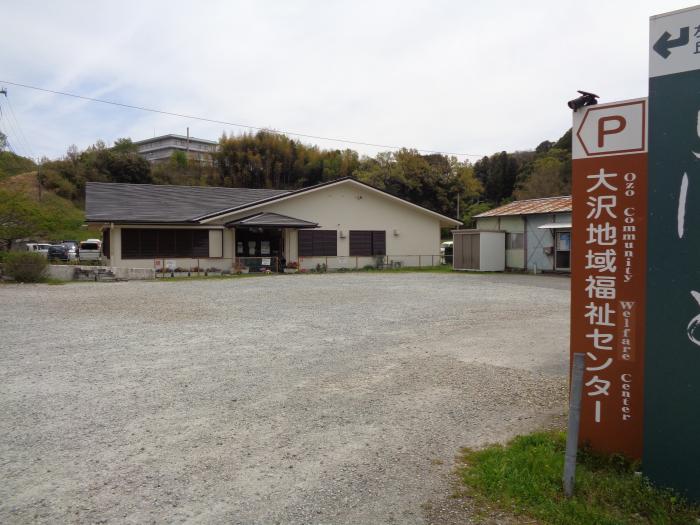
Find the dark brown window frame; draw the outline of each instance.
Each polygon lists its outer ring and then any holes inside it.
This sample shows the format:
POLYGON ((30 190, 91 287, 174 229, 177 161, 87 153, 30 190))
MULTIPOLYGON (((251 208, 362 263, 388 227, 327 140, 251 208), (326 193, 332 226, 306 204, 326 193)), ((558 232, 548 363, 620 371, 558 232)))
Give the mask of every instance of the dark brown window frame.
POLYGON ((179 258, 209 258, 209 229, 197 229, 133 228, 122 228, 121 236, 122 259, 148 259, 168 257, 179 258))
POLYGON ((349 235, 349 256, 362 256, 367 257, 371 256, 386 255, 386 231, 376 230, 350 230, 349 235))
POLYGON ((314 257, 337 256, 337 230, 298 230, 298 254, 302 257, 314 257))

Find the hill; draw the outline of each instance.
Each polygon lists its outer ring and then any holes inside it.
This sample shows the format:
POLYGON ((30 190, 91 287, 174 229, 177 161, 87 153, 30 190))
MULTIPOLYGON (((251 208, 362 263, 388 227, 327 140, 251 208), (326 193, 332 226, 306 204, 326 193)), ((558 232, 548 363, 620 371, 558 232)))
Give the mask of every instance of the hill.
POLYGON ((8 177, 19 174, 36 170, 37 166, 33 160, 17 155, 9 151, 4 151, 0 150, 0 181, 8 177))
POLYGON ((0 244, 9 249, 17 239, 29 239, 39 241, 59 241, 65 239, 83 239, 96 235, 84 228, 84 212, 72 202, 42 187, 39 183, 36 171, 5 177, 0 181, 0 244))

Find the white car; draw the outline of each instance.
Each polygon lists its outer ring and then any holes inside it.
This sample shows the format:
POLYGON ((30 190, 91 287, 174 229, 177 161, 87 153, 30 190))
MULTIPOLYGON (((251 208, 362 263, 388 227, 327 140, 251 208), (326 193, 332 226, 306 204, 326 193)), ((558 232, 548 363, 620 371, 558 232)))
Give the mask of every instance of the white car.
POLYGON ((50 244, 48 243, 27 243, 26 247, 28 251, 34 253, 38 253, 46 257, 48 256, 48 251, 50 244))
POLYGON ((78 256, 80 261, 99 261, 101 258, 101 241, 98 239, 90 239, 80 242, 78 252, 78 256))
POLYGON ((441 264, 448 264, 452 263, 453 249, 453 241, 443 241, 440 246, 441 264))

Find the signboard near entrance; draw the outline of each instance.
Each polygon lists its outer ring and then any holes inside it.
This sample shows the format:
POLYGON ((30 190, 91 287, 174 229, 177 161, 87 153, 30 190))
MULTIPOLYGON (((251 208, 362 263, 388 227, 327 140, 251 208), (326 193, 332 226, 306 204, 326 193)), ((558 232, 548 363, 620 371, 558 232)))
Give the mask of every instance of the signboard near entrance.
POLYGON ((643 467, 645 474, 658 485, 672 487, 700 501, 700 449, 697 442, 700 437, 700 76, 700 8, 696 7, 651 18, 650 29, 650 71, 649 94, 650 117, 649 156, 649 250, 648 259, 646 391, 643 467))
POLYGON ((642 454, 643 398, 645 257, 646 253, 647 143, 647 99, 636 99, 617 103, 584 107, 574 113, 573 134, 572 207, 571 353, 581 352, 586 354, 579 441, 600 452, 619 453, 638 460, 642 454))

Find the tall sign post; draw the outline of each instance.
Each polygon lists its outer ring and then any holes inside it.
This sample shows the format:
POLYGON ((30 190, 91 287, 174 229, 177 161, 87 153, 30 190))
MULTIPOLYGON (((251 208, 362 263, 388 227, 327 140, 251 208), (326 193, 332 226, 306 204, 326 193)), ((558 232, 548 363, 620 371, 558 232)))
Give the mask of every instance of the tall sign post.
POLYGON ((650 70, 649 93, 650 120, 649 141, 649 211, 647 295, 647 332, 644 444, 643 467, 645 473, 655 484, 676 488, 695 500, 700 500, 700 5, 689 9, 652 17, 650 25, 650 70))
POLYGON ((638 460, 642 456, 644 332, 645 315, 644 304, 646 260, 647 144, 647 99, 636 99, 617 103, 584 107, 573 113, 572 235, 571 324, 571 357, 575 352, 586 353, 579 442, 601 452, 622 454, 638 460))

